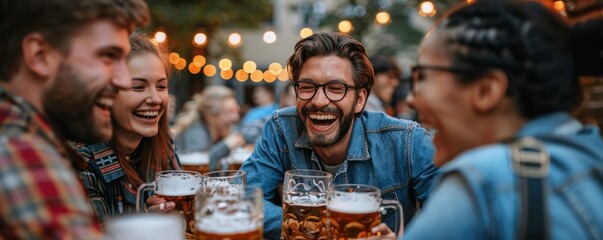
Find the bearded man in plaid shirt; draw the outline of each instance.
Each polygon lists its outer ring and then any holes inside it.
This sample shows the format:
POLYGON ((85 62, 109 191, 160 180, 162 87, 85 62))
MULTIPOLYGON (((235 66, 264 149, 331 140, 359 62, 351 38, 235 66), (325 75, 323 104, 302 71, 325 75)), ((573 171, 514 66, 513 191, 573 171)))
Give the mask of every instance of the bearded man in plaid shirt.
POLYGON ((125 58, 130 49, 128 36, 135 26, 146 24, 149 17, 147 7, 143 0, 0 0, 0 88, 0 239, 96 239, 102 236, 75 170, 84 162, 66 142, 65 138, 85 142, 95 142, 108 140, 112 133, 109 111, 116 91, 130 87, 130 77, 125 64, 125 58))

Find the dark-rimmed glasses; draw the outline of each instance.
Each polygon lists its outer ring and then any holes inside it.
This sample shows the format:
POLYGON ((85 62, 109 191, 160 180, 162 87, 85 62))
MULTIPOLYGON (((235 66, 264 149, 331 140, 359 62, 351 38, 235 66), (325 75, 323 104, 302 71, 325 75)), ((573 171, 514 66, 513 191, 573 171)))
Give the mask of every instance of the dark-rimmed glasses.
POLYGON ((449 72, 456 74, 467 75, 475 75, 480 73, 481 71, 473 69, 468 68, 449 66, 425 65, 417 64, 411 67, 411 90, 415 88, 416 85, 424 79, 424 75, 423 71, 426 70, 449 72))
POLYGON ((328 82, 324 84, 318 84, 312 81, 300 80, 301 81, 292 82, 292 86, 294 87, 296 95, 299 99, 304 100, 308 100, 312 99, 315 95, 319 87, 322 87, 325 95, 329 100, 333 102, 337 102, 341 100, 346 96, 348 89, 357 89, 357 87, 338 81, 334 80, 328 82))

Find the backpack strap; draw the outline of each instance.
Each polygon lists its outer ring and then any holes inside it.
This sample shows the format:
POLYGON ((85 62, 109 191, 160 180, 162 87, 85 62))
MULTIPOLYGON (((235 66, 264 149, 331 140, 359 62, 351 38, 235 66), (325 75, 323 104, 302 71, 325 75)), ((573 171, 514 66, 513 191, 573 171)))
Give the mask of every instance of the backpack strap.
POLYGON ((518 179, 520 194, 519 221, 517 238, 522 240, 531 239, 549 239, 550 235, 550 224, 548 220, 548 214, 547 210, 548 206, 546 189, 548 184, 547 178, 549 174, 550 160, 549 155, 541 141, 532 137, 525 137, 516 140, 510 143, 511 155, 513 170, 518 179))

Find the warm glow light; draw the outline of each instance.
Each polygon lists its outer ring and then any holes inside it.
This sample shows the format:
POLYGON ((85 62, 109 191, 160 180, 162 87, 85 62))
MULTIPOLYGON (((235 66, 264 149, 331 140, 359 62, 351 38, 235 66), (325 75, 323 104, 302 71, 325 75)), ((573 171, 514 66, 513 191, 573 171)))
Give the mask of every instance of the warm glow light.
POLYGON ((154 36, 154 40, 158 43, 162 43, 166 41, 167 37, 167 34, 166 33, 161 31, 157 31, 154 36))
POLYGON ((206 64, 206 58, 204 56, 200 55, 195 55, 197 56, 194 56, 193 60, 193 64, 194 64, 198 67, 200 68, 206 64))
POLYGON ((263 75, 264 75, 262 71, 260 70, 256 70, 254 71, 250 74, 251 81, 252 80, 254 82, 259 82, 263 80, 263 75))
POLYGON ((233 70, 231 69, 226 69, 228 70, 223 70, 220 72, 220 76, 225 80, 230 80, 233 76, 233 70))
POLYGON ((270 64, 268 70, 269 68, 269 72, 270 70, 272 74, 277 75, 282 71, 282 67, 280 63, 275 62, 270 64))
POLYGON ((246 61, 243 65, 243 70, 247 73, 251 73, 255 71, 257 67, 256 63, 252 61, 246 61))
POLYGON ((467 0, 467 4, 473 4, 475 1, 476 0, 467 0))
POLYGON ((171 52, 168 57, 169 62, 172 64, 176 64, 177 62, 180 58, 179 54, 175 52, 171 52))
POLYGON ((419 15, 425 17, 433 17, 436 13, 435 7, 433 3, 430 1, 425 1, 420 4, 420 6, 419 15))
POLYGON ((266 43, 270 44, 275 42, 277 38, 276 33, 273 31, 266 31, 263 35, 263 39, 266 43))
POLYGON ((220 60, 218 65, 221 70, 224 70, 231 69, 232 65, 232 63, 230 59, 224 58, 220 60))
POLYGON ((235 76, 237 80, 241 82, 245 82, 249 77, 249 74, 242 69, 241 69, 237 70, 237 71, 235 76))
POLYGON ((207 42, 207 38, 206 34, 202 33, 197 33, 194 35, 193 42, 194 44, 200 46, 205 45, 207 42))
POLYGON ((235 32, 233 33, 231 33, 228 37, 228 45, 231 47, 235 48, 241 46, 242 42, 242 38, 240 34, 235 32))
POLYGON ((284 68, 278 75, 277 78, 281 81, 285 81, 289 80, 288 71, 287 72, 284 68))
POLYGON ((559 0, 560 1, 555 1, 554 4, 554 8, 558 11, 565 11, 565 6, 564 2, 559 0))
POLYGON ((391 18, 389 13, 385 12, 380 12, 376 14, 375 20, 377 24, 381 24, 382 25, 387 24, 391 22, 391 18))
POLYGON ((344 21, 339 22, 338 27, 339 31, 343 33, 350 33, 353 28, 353 26, 351 22, 347 20, 342 20, 344 21))
POLYGON ((305 38, 311 36, 313 33, 312 29, 308 28, 302 28, 300 31, 300 36, 301 38, 305 38))
POLYGON ((186 66, 187 63, 186 60, 187 59, 181 58, 179 59, 178 59, 175 65, 176 69, 179 70, 183 70, 186 66))
POLYGON ((275 74, 270 70, 266 70, 265 72, 264 70, 264 75, 263 77, 266 82, 270 83, 275 81, 276 79, 276 74, 275 74))
POLYGON ((189 70, 191 74, 196 74, 200 72, 201 68, 199 67, 195 64, 191 62, 188 66, 188 70, 189 70))
POLYGON ((215 75, 216 73, 216 67, 214 65, 210 64, 206 65, 203 69, 203 73, 207 76, 211 77, 215 75))

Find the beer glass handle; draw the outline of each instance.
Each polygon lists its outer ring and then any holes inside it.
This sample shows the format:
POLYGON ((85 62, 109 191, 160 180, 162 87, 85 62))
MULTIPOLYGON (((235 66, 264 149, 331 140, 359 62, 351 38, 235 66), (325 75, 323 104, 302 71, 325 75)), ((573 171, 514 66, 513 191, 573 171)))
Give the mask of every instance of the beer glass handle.
POLYGON ((152 183, 145 183, 139 186, 138 190, 137 188, 136 203, 136 212, 141 212, 141 209, 144 204, 144 195, 143 197, 144 192, 150 189, 155 190, 156 188, 156 183, 154 182, 150 182, 152 183))
POLYGON ((398 228, 392 230, 396 231, 397 229, 397 237, 401 237, 403 233, 404 222, 403 219, 403 210, 400 204, 397 200, 383 200, 382 203, 382 207, 386 209, 387 208, 392 208, 397 209, 396 222, 398 224, 398 228))

